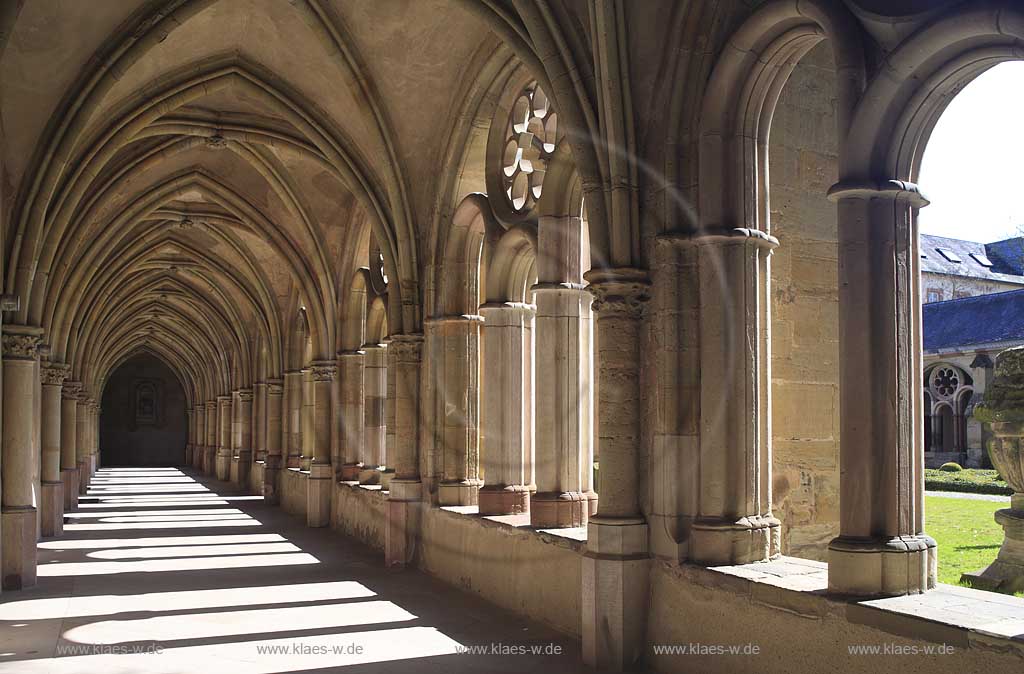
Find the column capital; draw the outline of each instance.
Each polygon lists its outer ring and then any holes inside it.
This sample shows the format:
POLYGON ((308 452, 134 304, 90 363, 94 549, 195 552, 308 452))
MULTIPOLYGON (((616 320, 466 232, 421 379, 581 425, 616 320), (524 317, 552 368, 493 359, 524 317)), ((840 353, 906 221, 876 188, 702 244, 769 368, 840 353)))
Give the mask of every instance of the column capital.
POLYGON ((389 349, 396 359, 397 363, 419 363, 421 359, 422 349, 424 338, 422 334, 418 333, 411 334, 401 334, 393 335, 389 349))
POLYGON ((248 388, 240 389, 236 391, 239 400, 243 402, 251 402, 253 398, 253 390, 248 388))
POLYGON ((216 399, 217 403, 230 403, 232 399, 232 395, 228 394, 223 395, 218 395, 216 399))
POLYGON ((633 268, 617 268, 615 269, 592 269, 585 274, 586 280, 590 283, 589 288, 595 297, 593 308, 599 315, 628 317, 638 321, 642 316, 644 307, 650 298, 650 281, 646 271, 633 268))
POLYGON ((748 228, 733 228, 729 229, 702 230, 695 232, 670 232, 661 234, 655 238, 656 245, 663 247, 681 247, 719 245, 745 245, 772 250, 779 246, 779 240, 764 231, 748 228))
POLYGON ((70 380, 66 379, 63 383, 62 394, 62 398, 70 400, 77 400, 81 394, 83 385, 80 381, 70 380))
POLYGON ((312 364, 312 372, 313 380, 317 382, 333 381, 336 377, 337 373, 337 365, 335 361, 317 361, 312 364))
POLYGON ((41 329, 18 325, 3 326, 2 343, 3 358, 8 359, 32 360, 38 357, 38 350, 41 343, 41 329))
POLYGON ((878 180, 843 180, 832 186, 827 193, 827 197, 830 201, 837 202, 844 199, 901 198, 907 201, 912 206, 919 208, 929 205, 930 201, 922 193, 917 184, 906 181, 888 179, 878 180))
POLYGON ((272 378, 265 381, 268 396, 269 395, 278 396, 283 395, 283 380, 278 378, 272 378))
POLYGON ((40 375, 41 383, 46 386, 61 386, 70 372, 70 366, 62 363, 53 363, 48 361, 41 364, 40 375))

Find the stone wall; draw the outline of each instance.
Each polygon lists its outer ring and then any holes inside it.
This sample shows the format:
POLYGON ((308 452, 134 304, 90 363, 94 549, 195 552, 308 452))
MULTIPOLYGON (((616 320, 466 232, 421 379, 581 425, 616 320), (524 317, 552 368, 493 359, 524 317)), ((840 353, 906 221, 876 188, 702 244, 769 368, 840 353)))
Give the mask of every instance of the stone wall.
POLYGON ((928 302, 929 290, 937 290, 941 292, 941 301, 954 299, 960 296, 975 296, 1024 289, 1024 284, 1017 284, 992 281, 974 278, 924 272, 921 276, 921 286, 922 302, 928 302))
POLYGON ((774 511, 782 522, 782 554, 824 560, 827 542, 838 533, 839 499, 839 417, 837 223, 835 207, 824 195, 837 180, 837 154, 835 110, 835 77, 829 42, 825 41, 813 49, 798 65, 783 90, 770 132, 770 228, 781 242, 772 259, 772 351, 774 511))
POLYGON ((307 511, 307 474, 294 470, 280 470, 279 474, 280 484, 280 505, 287 513, 305 516, 307 511))
POLYGON ((384 550, 385 495, 378 490, 371 490, 345 484, 335 484, 332 506, 331 528, 356 539, 368 546, 380 550, 384 550))

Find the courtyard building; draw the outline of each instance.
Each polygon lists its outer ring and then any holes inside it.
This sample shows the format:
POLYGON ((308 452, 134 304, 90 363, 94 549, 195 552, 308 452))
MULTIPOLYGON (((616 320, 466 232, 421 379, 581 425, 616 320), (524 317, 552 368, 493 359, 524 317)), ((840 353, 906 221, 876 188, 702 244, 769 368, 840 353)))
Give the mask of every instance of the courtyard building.
MULTIPOLYGON (((1024 7, 1016 0, 290 0, 10 0, 0 3, 0 358, 0 672, 204 671, 220 660, 225 671, 570 671, 745 672, 837 671, 1018 672, 1024 659, 1024 598, 937 583, 938 548, 923 507, 926 454, 982 462, 983 434, 970 418, 999 349, 1018 340, 1023 277, 1012 239, 987 245, 919 236, 918 215, 929 203, 919 166, 932 129, 952 97, 987 69, 1024 58, 1024 7)), ((999 388, 1000 452, 1014 455, 1018 359, 1009 358, 999 388)), ((1005 568, 1014 569, 1017 539, 1007 538, 1005 568)))

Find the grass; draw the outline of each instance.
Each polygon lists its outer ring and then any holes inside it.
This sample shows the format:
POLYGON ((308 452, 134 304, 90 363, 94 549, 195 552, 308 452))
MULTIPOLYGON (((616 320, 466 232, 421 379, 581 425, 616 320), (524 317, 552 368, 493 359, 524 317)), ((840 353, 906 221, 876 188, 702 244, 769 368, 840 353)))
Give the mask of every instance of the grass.
POLYGON ((925 487, 929 490, 964 492, 987 494, 1011 495, 1013 492, 1006 482, 998 478, 997 471, 981 469, 966 469, 956 472, 945 472, 935 469, 925 469, 925 487))
POLYGON ((992 518, 996 510, 1008 507, 1007 503, 947 497, 925 496, 926 532, 936 540, 938 547, 938 582, 959 585, 961 573, 981 570, 995 559, 1004 537, 1003 529, 992 518))

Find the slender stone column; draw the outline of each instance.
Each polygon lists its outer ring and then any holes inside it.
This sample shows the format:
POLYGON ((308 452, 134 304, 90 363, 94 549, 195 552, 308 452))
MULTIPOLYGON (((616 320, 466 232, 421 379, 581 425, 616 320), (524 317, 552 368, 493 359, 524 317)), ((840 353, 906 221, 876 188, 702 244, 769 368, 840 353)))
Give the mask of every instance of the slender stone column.
POLYGON ((42 454, 41 473, 41 535, 47 537, 63 534, 63 517, 64 511, 63 484, 61 478, 61 393, 64 380, 69 372, 69 366, 62 364, 46 363, 41 366, 41 450, 42 454))
POLYGON ((287 461, 287 468, 300 468, 302 446, 300 417, 302 408, 302 370, 291 370, 284 373, 284 378, 286 413, 285 426, 287 461))
POLYGON ((396 473, 390 484, 389 495, 385 510, 385 565, 390 566, 402 566, 410 562, 415 551, 419 522, 419 503, 422 498, 419 449, 421 428, 419 421, 419 406, 421 385, 420 376, 423 335, 417 334, 393 335, 389 348, 395 350, 395 411, 396 449, 393 461, 396 473))
POLYGON ((640 510, 638 480, 640 471, 641 419, 641 332, 643 308, 649 297, 649 284, 645 272, 635 269, 592 270, 585 275, 595 296, 598 378, 598 407, 600 471, 600 500, 597 513, 589 519, 587 548, 582 565, 582 637, 584 658, 587 663, 618 670, 629 669, 644 656, 648 597, 648 527, 640 510))
POLYGON ((206 474, 211 474, 214 470, 215 458, 218 441, 218 431, 217 404, 216 400, 211 400, 206 402, 206 445, 205 450, 200 468, 206 474))
POLYGON ((442 473, 437 495, 440 505, 476 505, 482 481, 479 477, 479 342, 482 319, 479 315, 445 316, 427 321, 427 327, 431 334, 431 344, 438 350, 431 355, 437 360, 434 371, 437 375, 434 416, 441 447, 442 473))
POLYGON ((33 501, 33 443, 35 439, 34 392, 40 329, 27 326, 4 325, 2 339, 3 353, 2 394, 3 427, 2 432, 2 534, 2 585, 4 590, 15 590, 33 586, 36 582, 37 511, 33 501))
POLYGON ((853 595, 898 595, 924 592, 936 586, 936 542, 925 534, 923 517, 922 388, 921 319, 917 209, 928 203, 913 184, 891 181, 881 184, 840 184, 830 189, 829 197, 838 203, 840 318, 840 535, 829 544, 829 587, 832 592, 853 595))
POLYGON ((530 492, 535 489, 533 473, 533 323, 535 310, 532 304, 510 303, 481 305, 480 312, 484 320, 482 335, 483 342, 481 428, 480 444, 485 485, 479 491, 479 512, 483 515, 527 513, 530 509, 530 492))
POLYGON ((196 405, 195 411, 196 423, 196 437, 191 464, 195 468, 200 468, 203 454, 206 448, 206 407, 204 402, 196 405))
POLYGON ((90 447, 91 458, 90 462, 91 468, 91 475, 94 475, 100 466, 100 424, 99 424, 101 409, 99 402, 93 399, 90 406, 90 436, 91 440, 90 447))
POLYGON ((215 471, 217 479, 224 481, 228 480, 230 476, 230 464, 232 456, 231 439, 231 417, 232 395, 222 395, 217 397, 218 408, 217 412, 218 432, 215 471))
POLYGON ((536 304, 536 452, 535 456, 536 492, 531 499, 531 525, 537 527, 584 527, 597 508, 597 496, 593 489, 593 424, 592 295, 579 283, 538 283, 533 288, 536 304))
POLYGON ((61 477, 63 485, 64 507, 64 512, 68 512, 77 507, 79 490, 79 475, 77 461, 77 400, 83 386, 80 382, 65 380, 62 390, 60 434, 61 438, 60 453, 61 477))
MULTIPOLYGON (((393 350, 387 349, 385 360, 385 379, 386 383, 384 401, 385 448, 381 458, 381 481, 382 489, 386 491, 390 482, 394 475, 394 468, 393 464, 396 444, 395 411, 395 392, 396 378, 393 374, 396 367, 396 355, 393 350)), ((386 343, 390 345, 390 338, 386 343)))
POLYGON ((307 524, 311 527, 322 527, 330 524, 331 514, 331 498, 334 482, 334 471, 331 464, 332 397, 333 383, 337 373, 337 364, 333 361, 318 361, 313 363, 310 373, 313 388, 312 397, 314 422, 312 430, 313 453, 307 487, 307 524))
POLYGON ((264 500, 269 504, 277 504, 279 500, 278 484, 279 472, 282 467, 282 408, 284 387, 281 379, 269 379, 266 384, 267 406, 267 451, 264 468, 263 491, 264 500))
POLYGON ((315 418, 314 383, 311 366, 302 370, 301 386, 302 394, 302 402, 300 419, 301 431, 301 454, 300 469, 308 472, 312 463, 316 440, 314 436, 315 418))
POLYGON ((252 411, 253 393, 252 389, 240 389, 234 396, 232 431, 232 466, 230 472, 232 476, 236 476, 236 486, 245 487, 248 482, 249 468, 251 463, 252 443, 252 411))
POLYGON ((90 445, 89 414, 89 399, 87 391, 83 386, 80 390, 76 404, 76 457, 79 479, 79 495, 85 495, 90 481, 89 463, 90 445))
POLYGON ((341 381, 341 398, 339 402, 339 413, 341 418, 340 453, 343 464, 340 469, 340 479, 344 481, 358 480, 363 464, 361 460, 363 446, 364 420, 364 364, 365 352, 361 350, 338 353, 339 374, 341 381))
POLYGON ((267 451, 267 385, 265 381, 256 382, 254 389, 253 422, 253 456, 255 461, 265 462, 267 451))
POLYGON ((362 469, 359 474, 359 481, 363 484, 378 484, 380 479, 380 471, 386 451, 386 441, 385 410, 387 386, 387 346, 380 344, 365 344, 362 350, 364 354, 362 370, 363 374, 364 405, 363 438, 361 459, 362 469))

